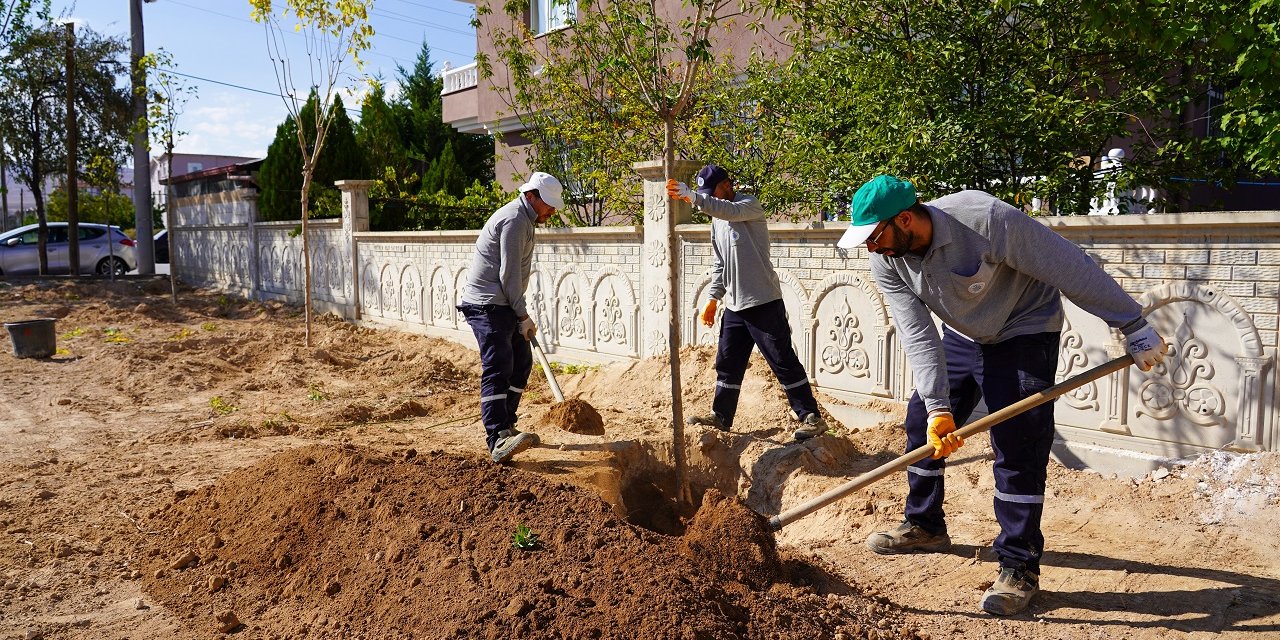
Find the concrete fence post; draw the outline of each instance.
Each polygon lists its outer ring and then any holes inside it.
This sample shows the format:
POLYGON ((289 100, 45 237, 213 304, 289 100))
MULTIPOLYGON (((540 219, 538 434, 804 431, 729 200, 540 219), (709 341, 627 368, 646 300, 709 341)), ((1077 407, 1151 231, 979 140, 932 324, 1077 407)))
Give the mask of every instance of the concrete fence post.
POLYGON ((354 234, 370 231, 368 191, 375 182, 371 180, 341 180, 334 183, 342 193, 342 226, 343 248, 347 255, 350 289, 347 298, 351 307, 348 316, 353 319, 361 319, 360 287, 360 263, 358 243, 354 234))
MULTIPOLYGON (((684 286, 682 281, 672 282, 668 261, 668 246, 678 240, 669 233, 667 214, 675 215, 675 225, 692 222, 692 207, 679 200, 673 202, 674 209, 668 213, 667 206, 668 201, 662 160, 634 163, 633 168, 643 178, 643 241, 641 249, 640 278, 641 326, 640 339, 638 344, 641 357, 650 357, 666 352, 671 329, 667 309, 671 288, 684 286)), ((677 159, 672 174, 687 183, 701 166, 698 162, 677 159)), ((676 316, 679 323, 688 310, 678 308, 676 316)), ((683 280, 683 269, 677 268, 678 279, 683 280)))

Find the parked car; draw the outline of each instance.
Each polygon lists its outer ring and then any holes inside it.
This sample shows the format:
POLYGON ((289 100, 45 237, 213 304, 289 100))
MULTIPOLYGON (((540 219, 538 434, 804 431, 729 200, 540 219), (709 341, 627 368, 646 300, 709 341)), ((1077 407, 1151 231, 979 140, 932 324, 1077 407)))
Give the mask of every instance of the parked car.
POLYGON ((170 250, 167 229, 163 229, 153 236, 154 253, 154 262, 158 264, 170 262, 169 251, 170 250))
MULTIPOLYGON (((108 275, 114 266, 115 273, 119 275, 135 269, 137 264, 134 241, 117 228, 100 224, 80 223, 78 227, 80 259, 80 274, 108 275)), ((14 275, 37 274, 39 269, 38 238, 38 225, 32 224, 0 234, 0 275, 14 275)), ((68 226, 67 222, 49 222, 46 248, 49 274, 66 274, 70 272, 68 226)))

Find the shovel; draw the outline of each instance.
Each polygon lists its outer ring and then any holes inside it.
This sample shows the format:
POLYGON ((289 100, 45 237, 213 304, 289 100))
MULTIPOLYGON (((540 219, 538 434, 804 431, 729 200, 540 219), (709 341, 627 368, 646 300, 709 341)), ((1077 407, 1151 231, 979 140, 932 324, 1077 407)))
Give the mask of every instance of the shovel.
MULTIPOLYGON (((988 430, 1001 422, 1054 399, 1076 388, 1121 370, 1135 362, 1129 354, 1097 366, 958 429, 955 433, 965 439, 988 430)), ((776 531, 790 523, 840 499, 893 473, 904 470, 910 465, 932 456, 934 452, 932 445, 926 444, 818 496, 769 519, 769 529, 776 531)))
POLYGON ((556 380, 549 363, 535 336, 529 339, 534 353, 538 359, 550 385, 553 394, 557 403, 563 403, 565 400, 563 393, 556 380))

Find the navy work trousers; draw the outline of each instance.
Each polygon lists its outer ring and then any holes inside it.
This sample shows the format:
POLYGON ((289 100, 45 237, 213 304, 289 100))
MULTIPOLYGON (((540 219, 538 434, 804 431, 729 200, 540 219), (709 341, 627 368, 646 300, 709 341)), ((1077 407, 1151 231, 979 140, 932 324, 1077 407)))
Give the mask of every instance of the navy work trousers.
MULTIPOLYGON (((1054 435, 1054 402, 1048 402, 994 426, 989 434, 996 458, 994 464, 995 486, 994 513, 1002 529, 993 546, 1003 566, 1038 572, 1044 541, 1040 526, 1044 499, 1048 460, 1054 435)), ((982 397, 992 413, 1037 393, 1053 384, 1059 349, 1059 332, 1049 332, 1014 337, 995 344, 981 345, 944 328, 943 338, 952 412, 957 426, 965 423, 982 397)), ((921 461, 907 468, 909 488, 905 510, 906 519, 934 534, 946 531, 943 508, 945 459, 921 461)), ((927 444, 927 409, 918 394, 914 394, 909 404, 905 425, 908 451, 927 444)))
POLYGON ((481 418, 485 427, 488 450, 493 451, 499 431, 514 428, 517 418, 517 410, 532 368, 532 354, 530 344, 519 332, 517 316, 510 306, 461 304, 457 307, 470 325, 477 340, 482 366, 481 391, 481 418))
POLYGON ((712 409, 727 429, 731 428, 740 395, 741 385, 753 346, 758 347, 784 389, 792 409, 801 420, 819 409, 806 373, 791 344, 791 333, 783 301, 777 300, 736 312, 727 308, 723 311, 716 362, 717 380, 712 409))

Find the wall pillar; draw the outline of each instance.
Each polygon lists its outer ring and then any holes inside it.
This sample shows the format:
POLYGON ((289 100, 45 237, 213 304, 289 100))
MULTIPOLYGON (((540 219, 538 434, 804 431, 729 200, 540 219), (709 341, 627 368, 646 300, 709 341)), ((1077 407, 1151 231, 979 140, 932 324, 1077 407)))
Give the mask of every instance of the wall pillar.
MULTIPOLYGON (((677 240, 671 230, 676 225, 692 222, 692 206, 679 200, 672 200, 673 211, 667 212, 668 201, 662 160, 636 163, 632 166, 643 179, 643 240, 641 248, 640 280, 641 328, 638 344, 641 358, 655 356, 667 352, 672 327, 667 314, 672 287, 682 286, 683 270, 676 264, 677 281, 673 283, 671 266, 668 262, 669 248, 677 240), (675 216, 673 222, 667 215, 675 216)), ((688 184, 701 165, 690 160, 677 160, 672 174, 688 184)), ((686 309, 677 309, 677 323, 685 315, 686 309)), ((688 344, 688 336, 681 341, 688 344)))
POLYGON ((259 220, 259 211, 258 206, 259 194, 245 195, 246 200, 251 204, 247 206, 248 214, 246 221, 246 233, 247 271, 249 294, 252 300, 259 301, 263 299, 260 294, 261 288, 261 281, 260 246, 258 241, 257 224, 259 220))
POLYGON ((342 200, 342 229, 343 247, 347 254, 350 289, 348 298, 351 308, 348 318, 361 319, 360 284, 360 265, 358 247, 354 234, 369 231, 369 215, 368 192, 375 181, 369 180, 342 180, 334 182, 341 192, 342 200))

